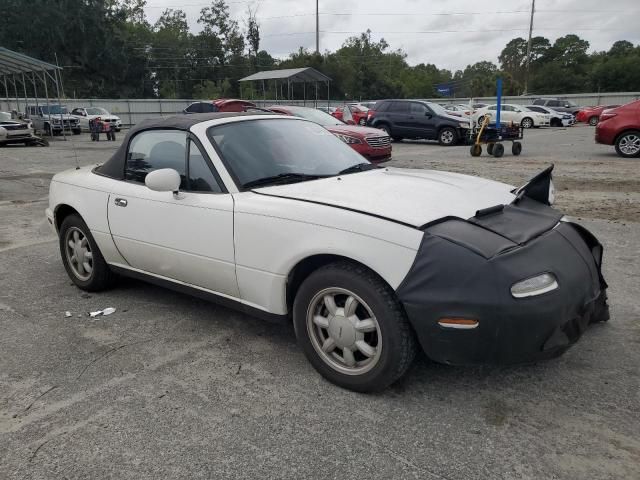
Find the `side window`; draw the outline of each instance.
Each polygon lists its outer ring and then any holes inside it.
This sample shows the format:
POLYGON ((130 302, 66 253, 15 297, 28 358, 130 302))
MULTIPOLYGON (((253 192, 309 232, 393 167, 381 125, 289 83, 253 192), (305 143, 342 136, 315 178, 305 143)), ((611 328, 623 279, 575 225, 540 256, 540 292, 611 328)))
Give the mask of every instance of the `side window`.
POLYGON ((502 111, 516 112, 519 111, 516 107, 509 105, 502 105, 502 111))
POLYGON ((423 116, 430 111, 428 109, 425 105, 418 103, 411 103, 410 106, 410 113, 417 116, 423 116))
POLYGON ((150 130, 138 134, 131 140, 127 154, 127 159, 125 169, 125 180, 144 183, 147 174, 152 171, 165 168, 172 168, 180 174, 182 180, 180 189, 186 188, 186 132, 173 130, 150 130))
POLYGON ((391 113, 408 113, 409 109, 409 106, 407 102, 391 102, 390 106, 387 110, 391 113))
POLYGON ((497 106, 495 105, 491 105, 493 106, 488 107, 488 110, 495 111, 497 110, 497 106))
POLYGON ((190 113, 199 113, 201 112, 200 105, 202 104, 198 103, 194 103, 192 104, 186 108, 186 111, 190 113))
POLYGON ((552 108, 561 106, 561 102, 556 100, 552 100, 548 102, 548 106, 552 108))
POLYGON ((531 111, 541 113, 545 113, 544 109, 543 109, 539 107, 533 106, 528 106, 530 107, 526 107, 531 111))
POLYGON ((222 191, 218 182, 213 174, 211 169, 198 145, 189 139, 189 175, 188 190, 195 192, 204 192, 221 193, 222 191))
POLYGON ((210 113, 216 111, 213 104, 211 103, 202 103, 201 106, 201 111, 204 113, 210 113))
POLYGON ((543 100, 538 99, 533 102, 534 105, 544 105, 544 100, 543 100))
POLYGON ((380 104, 375 106, 374 110, 378 112, 384 112, 388 110, 389 108, 390 102, 383 102, 380 104))

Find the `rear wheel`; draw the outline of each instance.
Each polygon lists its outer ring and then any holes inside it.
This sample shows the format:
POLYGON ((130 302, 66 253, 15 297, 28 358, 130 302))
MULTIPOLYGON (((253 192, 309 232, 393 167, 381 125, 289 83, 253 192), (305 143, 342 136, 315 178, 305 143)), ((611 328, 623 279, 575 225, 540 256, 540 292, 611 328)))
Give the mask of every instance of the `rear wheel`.
POLYGON ((521 122, 521 126, 524 128, 530 128, 534 127, 534 123, 532 119, 528 117, 524 117, 521 122))
POLYGON ((438 141, 440 145, 445 146, 451 146, 456 144, 458 139, 458 133, 454 128, 450 127, 446 127, 441 129, 438 136, 438 141))
POLYGON ((293 311, 296 336, 303 351, 314 368, 328 380, 344 388, 361 392, 381 391, 405 374, 417 353, 417 343, 405 314, 392 289, 376 275, 365 267, 347 262, 337 262, 321 268, 311 274, 301 285, 295 299, 293 311))
POLYGON ((492 153, 494 157, 499 158, 503 156, 504 152, 504 145, 500 143, 498 143, 494 145, 494 147, 492 153))
POLYGON ((522 146, 521 142, 514 141, 512 145, 512 154, 515 156, 519 156, 522 151, 522 146))
POLYGON ((618 137, 615 144, 615 148, 618 154, 623 157, 628 158, 640 157, 640 131, 631 131, 624 133, 618 137))
POLYGON ((470 147, 470 152, 473 157, 479 157, 482 153, 482 149, 481 145, 477 144, 475 144, 470 147))
POLYGON ((592 126, 596 126, 599 121, 599 117, 595 116, 591 116, 588 120, 589 125, 592 126))
POLYGON ((495 144, 491 143, 487 145, 487 152, 489 155, 493 155, 493 151, 494 147, 495 144))
POLYGON ((112 285, 115 277, 103 257, 88 227, 79 215, 71 214, 64 219, 61 225, 59 233, 59 245, 64 266, 70 278, 79 288, 89 291, 101 291, 112 285))

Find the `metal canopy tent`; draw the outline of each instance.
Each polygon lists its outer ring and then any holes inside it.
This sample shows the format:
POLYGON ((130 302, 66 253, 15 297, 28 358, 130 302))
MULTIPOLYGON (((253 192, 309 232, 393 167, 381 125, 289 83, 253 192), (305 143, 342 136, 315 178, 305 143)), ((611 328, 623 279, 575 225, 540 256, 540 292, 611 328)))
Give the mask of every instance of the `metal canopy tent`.
POLYGON ((283 86, 286 81, 287 87, 287 100, 291 100, 292 86, 297 83, 303 83, 303 98, 305 106, 306 104, 306 83, 313 83, 315 87, 315 92, 314 107, 318 105, 318 83, 326 84, 327 88, 327 106, 329 106, 330 98, 330 86, 331 78, 311 67, 287 69, 265 71, 256 73, 239 80, 239 82, 262 82, 263 98, 266 102, 266 91, 265 82, 271 80, 275 82, 276 102, 285 99, 282 93, 278 99, 278 85, 283 86))
POLYGON ((21 113, 20 106, 20 95, 18 89, 18 84, 22 83, 22 89, 24 108, 23 113, 27 113, 28 98, 27 93, 27 85, 31 84, 28 89, 32 91, 36 106, 38 107, 38 90, 37 85, 42 84, 44 89, 46 105, 49 106, 48 80, 52 81, 55 87, 58 103, 60 103, 60 93, 62 86, 61 72, 62 68, 26 55, 0 47, 0 85, 4 85, 7 106, 11 111, 9 88, 9 81, 12 85, 15 101, 15 109, 17 113, 21 113))

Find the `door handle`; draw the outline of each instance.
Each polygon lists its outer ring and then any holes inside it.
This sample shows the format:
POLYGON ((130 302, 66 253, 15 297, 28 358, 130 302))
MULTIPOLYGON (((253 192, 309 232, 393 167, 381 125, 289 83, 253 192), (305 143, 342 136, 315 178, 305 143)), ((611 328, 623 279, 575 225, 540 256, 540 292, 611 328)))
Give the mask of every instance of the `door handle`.
POLYGON ((122 207, 126 207, 128 205, 128 201, 126 199, 120 198, 116 198, 114 202, 116 206, 122 207))

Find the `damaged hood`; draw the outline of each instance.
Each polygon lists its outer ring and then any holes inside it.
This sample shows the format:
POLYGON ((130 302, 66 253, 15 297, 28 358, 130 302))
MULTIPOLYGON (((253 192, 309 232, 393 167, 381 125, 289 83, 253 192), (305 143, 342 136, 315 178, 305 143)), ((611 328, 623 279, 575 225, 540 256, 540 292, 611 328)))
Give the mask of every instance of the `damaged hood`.
POLYGON ((259 193, 339 207, 387 218, 417 227, 446 216, 452 216, 467 219, 475 215, 476 211, 496 205, 511 203, 515 197, 511 192, 513 187, 505 184, 472 176, 433 170, 384 168, 312 181, 263 188, 259 188, 259 193))

